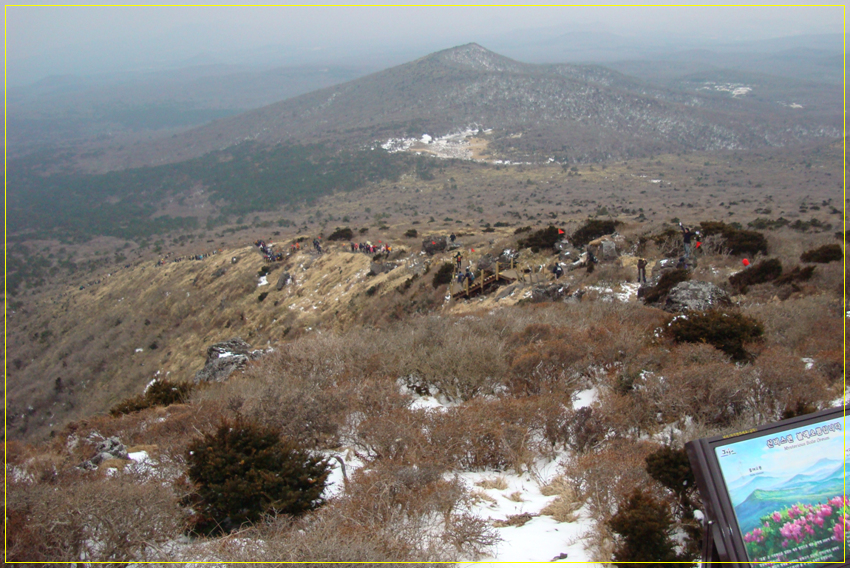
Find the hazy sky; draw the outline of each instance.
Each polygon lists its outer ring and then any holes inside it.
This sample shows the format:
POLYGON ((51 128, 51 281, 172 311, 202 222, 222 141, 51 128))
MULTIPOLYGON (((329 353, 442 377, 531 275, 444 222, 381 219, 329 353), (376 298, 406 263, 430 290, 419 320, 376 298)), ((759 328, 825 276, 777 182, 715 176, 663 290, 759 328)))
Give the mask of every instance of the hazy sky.
POLYGON ((423 52, 476 41, 483 45, 497 37, 527 37, 530 29, 554 36, 577 31, 609 32, 634 37, 661 39, 734 41, 802 34, 844 33, 844 7, 804 7, 682 8, 668 7, 616 8, 566 7, 315 7, 120 7, 6 7, 6 52, 9 83, 29 82, 50 74, 81 74, 107 71, 152 69, 187 61, 274 64, 320 60, 324 55, 328 60, 352 50, 423 52))

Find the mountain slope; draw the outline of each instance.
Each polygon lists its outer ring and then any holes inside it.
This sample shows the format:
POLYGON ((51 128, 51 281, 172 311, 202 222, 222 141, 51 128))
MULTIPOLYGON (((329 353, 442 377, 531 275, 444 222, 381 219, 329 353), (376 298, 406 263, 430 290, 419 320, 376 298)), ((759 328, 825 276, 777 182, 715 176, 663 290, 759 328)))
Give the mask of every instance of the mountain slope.
POLYGON ((473 126, 495 130, 494 150, 509 158, 536 161, 552 157, 558 160, 576 162, 645 155, 663 151, 734 149, 791 144, 816 138, 840 136, 842 115, 839 103, 832 114, 784 107, 775 101, 658 88, 601 67, 591 66, 525 64, 497 55, 474 43, 439 52, 400 66, 216 122, 160 142, 145 144, 82 159, 87 168, 98 170, 181 161, 248 141, 270 144, 319 141, 345 145, 366 145, 400 136, 441 135, 473 126))

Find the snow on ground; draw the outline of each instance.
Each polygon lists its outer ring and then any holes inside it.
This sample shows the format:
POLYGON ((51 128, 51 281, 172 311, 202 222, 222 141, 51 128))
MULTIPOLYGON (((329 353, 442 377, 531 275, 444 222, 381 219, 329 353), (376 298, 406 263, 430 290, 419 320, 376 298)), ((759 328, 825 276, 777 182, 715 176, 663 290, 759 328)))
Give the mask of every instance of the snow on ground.
POLYGON ((268 276, 263 276, 259 278, 258 287, 262 286, 270 284, 269 283, 267 277, 268 276))
POLYGON ((578 410, 582 408, 591 406, 598 398, 598 390, 594 387, 573 394, 573 409, 578 410))
MULTIPOLYGON (((520 475, 486 471, 482 472, 463 472, 459 476, 469 489, 484 493, 494 501, 480 500, 473 508, 473 513, 483 519, 489 519, 493 522, 509 520, 513 516, 526 514, 531 516, 522 526, 500 526, 495 528, 501 541, 493 548, 491 556, 477 559, 476 566, 518 566, 526 563, 560 561, 572 563, 581 562, 590 562, 592 559, 583 542, 583 537, 592 529, 585 509, 579 509, 578 521, 570 523, 560 523, 548 516, 539 515, 540 511, 554 500, 556 496, 544 496, 540 491, 540 483, 527 472, 520 475), (506 489, 485 489, 477 484, 500 477, 506 482, 506 489)), ((544 483, 556 475, 559 468, 557 460, 544 464, 539 469, 544 483)), ((463 568, 473 565, 460 563, 463 568)))
POLYGON ((719 92, 727 92, 731 93, 733 97, 737 97, 749 94, 752 90, 752 87, 746 85, 734 83, 718 84, 711 82, 705 82, 703 87, 701 87, 697 90, 713 90, 719 92))
MULTIPOLYGON (((561 461, 567 454, 562 454, 549 461, 540 460, 533 466, 533 474, 526 472, 520 474, 493 471, 461 472, 457 475, 471 492, 487 495, 474 504, 471 513, 494 524, 517 515, 529 515, 528 520, 520 526, 493 526, 500 540, 488 556, 476 559, 474 564, 460 563, 461 568, 475 566, 519 566, 525 563, 558 561, 569 563, 589 563, 592 559, 582 538, 593 530, 588 512, 584 508, 577 510, 577 521, 569 523, 561 523, 548 516, 541 516, 539 512, 558 497, 542 495, 541 488, 561 473, 561 461), (479 484, 496 479, 504 480, 505 489, 486 488, 479 484)), ((413 395, 414 401, 411 407, 445 411, 445 407, 436 397, 413 395)), ((598 396, 597 390, 593 388, 578 392, 575 396, 574 408, 590 405, 598 396)), ((341 479, 341 475, 335 470, 332 475, 341 479)))

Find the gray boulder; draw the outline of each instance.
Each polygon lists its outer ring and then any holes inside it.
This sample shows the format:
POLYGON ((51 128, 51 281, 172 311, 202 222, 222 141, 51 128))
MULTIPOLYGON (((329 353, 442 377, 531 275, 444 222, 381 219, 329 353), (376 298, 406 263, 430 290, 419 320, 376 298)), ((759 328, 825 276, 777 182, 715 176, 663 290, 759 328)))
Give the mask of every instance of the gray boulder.
POLYGON ((565 283, 559 283, 557 282, 549 285, 537 285, 532 288, 531 300, 533 303, 548 302, 553 302, 562 299, 568 295, 569 289, 569 285, 565 283))
POLYGON ((118 438, 113 436, 103 440, 97 444, 94 456, 88 460, 84 461, 79 467, 83 469, 90 470, 97 469, 95 468, 106 460, 115 459, 129 460, 129 456, 124 445, 118 438))
POLYGON ((701 311, 717 307, 723 307, 731 305, 731 300, 726 292, 717 286, 709 282, 692 280, 679 283, 669 292, 663 310, 671 312, 701 311))
POLYGON ((258 358, 262 352, 251 350, 251 346, 238 337, 226 341, 217 343, 209 347, 207 351, 207 358, 204 368, 197 372, 194 378, 194 383, 207 382, 220 382, 225 380, 235 371, 242 368, 250 361, 258 358))
POLYGON ((290 283, 294 283, 294 279, 289 272, 284 272, 279 278, 277 282, 276 289, 279 291, 283 289, 286 285, 290 283))
POLYGON ((373 275, 377 275, 382 273, 389 272, 396 268, 398 265, 392 262, 372 262, 370 265, 370 273, 373 275))

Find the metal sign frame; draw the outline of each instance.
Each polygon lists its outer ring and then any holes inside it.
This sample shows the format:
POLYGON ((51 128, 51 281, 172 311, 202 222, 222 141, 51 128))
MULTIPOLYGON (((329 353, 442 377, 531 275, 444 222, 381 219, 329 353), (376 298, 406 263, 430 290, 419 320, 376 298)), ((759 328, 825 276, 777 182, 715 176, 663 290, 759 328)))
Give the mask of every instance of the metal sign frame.
POLYGON ((836 420, 840 420, 840 433, 844 438, 845 455, 839 456, 829 456, 844 461, 844 497, 846 501, 846 454, 847 442, 845 429, 846 421, 846 407, 839 407, 760 426, 749 430, 726 435, 695 440, 687 443, 685 447, 695 476, 696 484, 702 498, 706 521, 703 551, 703 566, 709 568, 716 563, 743 567, 771 565, 784 566, 848 566, 850 560, 847 556, 849 533, 845 535, 844 561, 832 562, 803 561, 769 562, 751 562, 747 552, 745 542, 723 473, 717 450, 751 440, 764 440, 765 444, 780 440, 787 441, 790 431, 801 431, 804 427, 828 422, 837 430, 836 420))

